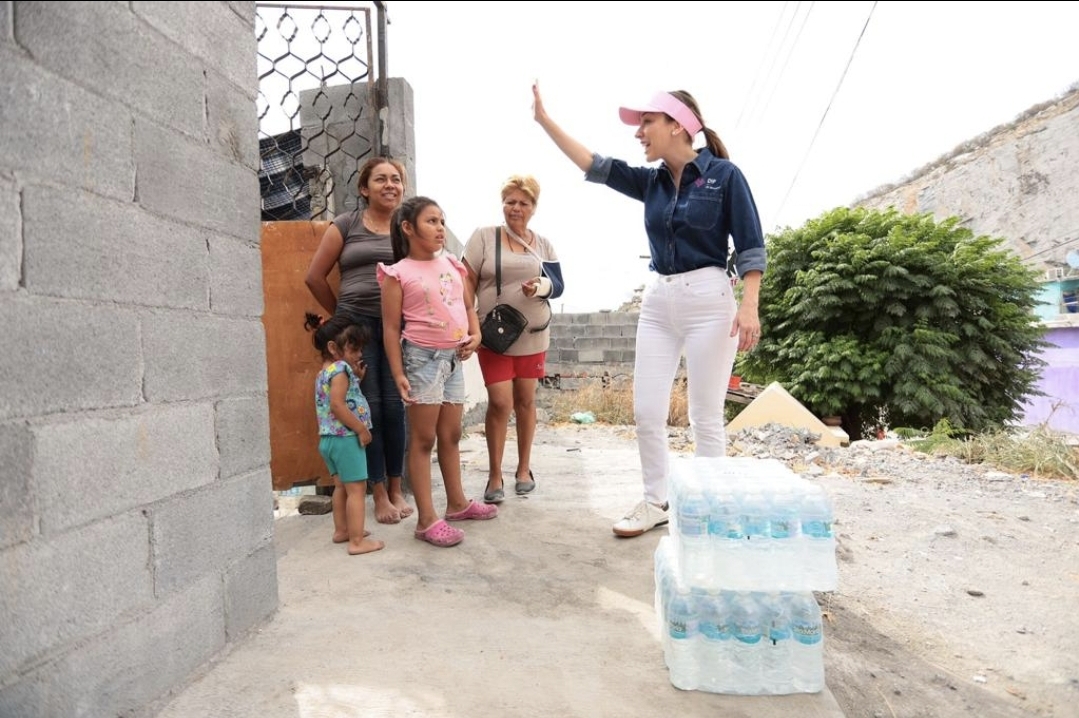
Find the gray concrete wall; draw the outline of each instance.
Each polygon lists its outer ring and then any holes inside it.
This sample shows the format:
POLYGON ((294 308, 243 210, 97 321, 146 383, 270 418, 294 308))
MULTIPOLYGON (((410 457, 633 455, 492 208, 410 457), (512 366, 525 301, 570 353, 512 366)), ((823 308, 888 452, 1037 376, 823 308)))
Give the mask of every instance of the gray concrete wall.
POLYGON ((0 2, 0 392, 0 715, 13 717, 150 716, 154 703, 191 679, 194 671, 274 614, 278 603, 269 458, 261 278, 253 2, 162 3, 0 2))
POLYGON ((1060 301, 1062 281, 1072 286, 1079 273, 1065 262, 1068 251, 1079 249, 1079 179, 1075 159, 1079 154, 1079 86, 1054 100, 1032 107, 1011 123, 996 128, 959 146, 956 150, 896 184, 876 190, 854 204, 882 210, 891 207, 905 213, 930 213, 938 220, 957 215, 974 234, 998 237, 1030 266, 1044 273, 1042 299, 1048 303, 1038 312, 1059 347, 1051 347, 1042 355, 1049 365, 1035 388, 1043 395, 1027 400, 1020 422, 1025 425, 1046 424, 1055 431, 1075 431, 1079 392, 1060 361, 1072 339, 1064 339, 1079 332, 1079 315, 1065 312, 1060 301))
POLYGON ((854 203, 858 206, 883 209, 893 206, 904 213, 932 213, 938 220, 957 215, 976 234, 1007 238, 1009 246, 1037 268, 1044 269, 1064 266, 1064 255, 1079 236, 1079 175, 1074 162, 1079 153, 1079 87, 1057 99, 1032 108, 1012 123, 992 130, 959 146, 955 151, 893 185, 877 189, 854 203))
POLYGON ((635 335, 639 314, 635 312, 602 311, 590 313, 570 313, 554 314, 551 325, 551 341, 546 360, 546 373, 548 377, 557 377, 561 388, 574 389, 582 382, 607 375, 612 378, 632 377, 635 355, 635 335))

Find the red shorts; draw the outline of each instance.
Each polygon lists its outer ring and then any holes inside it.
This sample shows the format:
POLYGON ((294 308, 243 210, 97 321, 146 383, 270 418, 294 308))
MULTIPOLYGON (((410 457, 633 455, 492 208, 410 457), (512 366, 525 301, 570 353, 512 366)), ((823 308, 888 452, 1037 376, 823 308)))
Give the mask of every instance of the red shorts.
POLYGON ((527 379, 543 379, 545 375, 545 361, 546 351, 530 355, 511 356, 495 353, 482 346, 476 351, 484 381, 486 386, 518 378, 527 379))

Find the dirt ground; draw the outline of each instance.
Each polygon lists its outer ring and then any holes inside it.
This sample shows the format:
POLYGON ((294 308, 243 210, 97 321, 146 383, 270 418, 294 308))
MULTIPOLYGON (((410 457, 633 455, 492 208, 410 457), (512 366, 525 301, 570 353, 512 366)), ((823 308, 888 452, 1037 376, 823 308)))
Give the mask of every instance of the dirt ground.
MULTIPOLYGON (((412 539, 412 521, 389 527, 368 522, 387 549, 357 560, 330 542, 330 516, 285 516, 276 522, 281 608, 273 621, 211 666, 159 714, 161 718, 225 715, 235 718, 303 718, 307 716, 484 716, 689 716, 859 718, 1075 718, 1079 712, 1079 488, 1076 482, 1044 480, 917 454, 896 441, 857 443, 846 449, 825 449, 757 429, 731 436, 729 453, 781 459, 824 487, 835 503, 839 589, 816 595, 827 616, 824 638, 826 693, 770 697, 728 696, 672 689, 662 662, 647 561, 665 532, 659 529, 636 539, 615 539, 608 528, 639 491, 639 461, 632 427, 543 424, 539 427, 533 453, 539 489, 527 497, 509 497, 496 520, 468 526, 468 539, 452 551, 435 550, 412 539), (415 672, 417 656, 426 656, 423 672, 415 672), (349 648, 343 655, 327 649, 338 643, 349 648)), ((487 476, 482 427, 468 424, 461 455, 467 491, 481 492, 487 476)), ((672 451, 686 454, 691 446, 684 431, 672 430, 672 451)), ((504 471, 512 470, 515 453, 511 434, 504 471)))
POLYGON ((848 448, 829 450, 816 457, 745 437, 732 439, 732 452, 763 456, 781 454, 788 464, 822 484, 835 503, 839 589, 818 596, 826 617, 826 682, 848 718, 907 718, 1079 716, 1079 485, 1072 481, 1046 480, 919 454, 897 441, 859 442, 848 448))

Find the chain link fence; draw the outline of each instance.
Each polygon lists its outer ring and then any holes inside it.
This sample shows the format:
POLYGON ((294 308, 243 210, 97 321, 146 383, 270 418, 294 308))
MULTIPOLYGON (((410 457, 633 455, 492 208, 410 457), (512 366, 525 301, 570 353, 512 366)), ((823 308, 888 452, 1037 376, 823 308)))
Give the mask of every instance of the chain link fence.
POLYGON ((331 219, 352 198, 359 168, 368 157, 378 153, 379 109, 383 102, 375 70, 385 66, 385 50, 381 48, 377 68, 374 55, 375 41, 372 35, 372 8, 377 11, 379 47, 384 48, 385 20, 384 4, 329 7, 260 3, 256 5, 257 68, 258 78, 257 104, 261 165, 259 173, 263 220, 331 219))

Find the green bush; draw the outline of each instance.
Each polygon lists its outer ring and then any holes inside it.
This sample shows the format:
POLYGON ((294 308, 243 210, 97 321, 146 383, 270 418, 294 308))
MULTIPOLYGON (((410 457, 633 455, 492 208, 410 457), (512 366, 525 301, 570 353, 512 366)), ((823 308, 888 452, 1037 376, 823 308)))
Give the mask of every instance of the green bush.
POLYGON ((763 336, 757 349, 739 359, 739 370, 748 380, 765 385, 776 380, 818 416, 839 415, 851 437, 863 436, 875 425, 932 427, 945 418, 959 435, 996 428, 1019 416, 1025 397, 1033 394, 1042 368, 1043 329, 1033 314, 1038 288, 1036 273, 1003 246, 1003 239, 974 235, 954 218, 937 223, 928 215, 902 215, 894 211, 840 208, 767 239, 769 268, 762 282, 760 308, 763 336))

